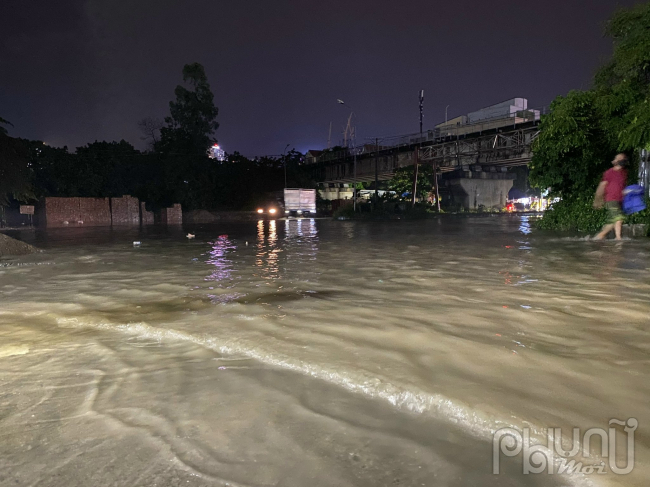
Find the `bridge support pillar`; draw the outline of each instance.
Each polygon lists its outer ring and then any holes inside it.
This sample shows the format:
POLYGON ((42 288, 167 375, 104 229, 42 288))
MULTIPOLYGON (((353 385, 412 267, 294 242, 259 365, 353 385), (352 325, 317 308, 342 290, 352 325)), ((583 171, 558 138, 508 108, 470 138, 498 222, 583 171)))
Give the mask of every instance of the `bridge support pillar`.
POLYGON ((515 175, 510 173, 504 173, 464 171, 459 171, 458 173, 454 173, 447 179, 446 183, 453 204, 459 205, 464 208, 470 210, 476 210, 480 207, 502 209, 506 204, 508 192, 512 188, 515 175))

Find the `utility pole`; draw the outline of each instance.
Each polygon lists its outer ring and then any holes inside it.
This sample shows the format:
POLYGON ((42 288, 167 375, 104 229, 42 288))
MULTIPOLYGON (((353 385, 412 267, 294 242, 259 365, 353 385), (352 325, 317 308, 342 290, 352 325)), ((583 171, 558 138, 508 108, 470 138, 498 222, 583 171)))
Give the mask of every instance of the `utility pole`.
POLYGON ((330 121, 329 129, 328 142, 328 150, 331 149, 331 138, 332 122, 330 121))
POLYGON ((376 138, 375 143, 376 141, 375 154, 375 206, 378 206, 379 201, 378 186, 378 150, 379 152, 378 138, 376 138))
POLYGON ((424 90, 421 90, 419 96, 419 118, 420 136, 422 136, 423 130, 423 108, 424 94, 424 90))
POLYGON ((438 184, 437 163, 435 159, 434 158, 433 163, 434 187, 435 187, 436 201, 439 214, 441 210, 440 203, 439 191, 438 184))
POLYGON ((353 109, 342 100, 338 98, 337 102, 350 110, 350 114, 348 120, 348 124, 346 128, 345 136, 346 136, 345 142, 347 148, 347 134, 349 129, 351 135, 353 155, 353 210, 356 214, 356 199, 357 194, 356 181, 357 163, 355 142, 356 136, 356 130, 351 128, 351 121, 354 114, 353 109))
MULTIPOLYGON (((419 147, 416 145, 414 153, 414 177, 412 199, 412 204, 414 208, 416 201, 416 196, 418 173, 418 155, 419 147)), ((423 112, 424 90, 420 90, 418 100, 419 98, 419 116, 420 138, 420 145, 423 133, 423 112)))
POLYGON ((284 187, 286 190, 287 186, 287 165, 286 156, 285 154, 286 150, 290 145, 291 144, 287 144, 283 151, 284 169, 284 187))
POLYGON ((352 139, 353 147, 353 168, 354 166, 353 173, 353 212, 356 213, 356 207, 357 191, 356 184, 357 160, 355 142, 355 138, 352 139))
POLYGON ((416 201, 417 182, 418 170, 419 147, 417 146, 416 146, 414 152, 414 176, 412 192, 412 204, 414 208, 416 201))

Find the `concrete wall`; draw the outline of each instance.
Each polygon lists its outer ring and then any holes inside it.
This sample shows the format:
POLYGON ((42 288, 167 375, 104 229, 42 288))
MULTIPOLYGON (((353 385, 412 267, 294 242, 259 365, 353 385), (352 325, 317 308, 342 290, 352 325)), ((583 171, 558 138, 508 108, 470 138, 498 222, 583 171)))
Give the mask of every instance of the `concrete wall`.
POLYGON ((137 198, 127 195, 119 198, 111 198, 112 224, 117 226, 124 225, 140 225, 140 214, 139 201, 137 198))
POLYGON ((457 178, 448 181, 448 188, 451 194, 453 202, 460 205, 466 209, 477 209, 481 205, 487 208, 503 208, 506 204, 507 195, 513 184, 513 179, 489 179, 467 178, 457 178))

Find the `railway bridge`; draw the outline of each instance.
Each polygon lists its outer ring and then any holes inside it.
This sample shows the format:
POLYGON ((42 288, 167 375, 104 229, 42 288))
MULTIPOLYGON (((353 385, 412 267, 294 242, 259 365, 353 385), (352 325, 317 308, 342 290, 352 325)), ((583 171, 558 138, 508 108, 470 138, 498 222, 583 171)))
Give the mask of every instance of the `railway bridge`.
POLYGON ((539 116, 532 120, 522 117, 510 119, 433 130, 426 133, 379 139, 375 139, 359 147, 335 152, 326 152, 306 162, 314 164, 316 180, 328 186, 340 183, 383 181, 391 179, 397 169, 418 164, 431 164, 441 183, 442 193, 456 203, 468 208, 503 206, 515 176, 508 168, 528 165, 532 156, 532 145, 539 133, 539 116))

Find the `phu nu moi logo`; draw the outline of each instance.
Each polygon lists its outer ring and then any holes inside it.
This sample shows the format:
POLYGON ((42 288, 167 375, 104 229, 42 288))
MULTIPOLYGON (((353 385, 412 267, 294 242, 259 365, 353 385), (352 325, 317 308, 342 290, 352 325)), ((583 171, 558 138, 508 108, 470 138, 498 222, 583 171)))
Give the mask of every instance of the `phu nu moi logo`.
POLYGON ((608 470, 617 475, 629 474, 634 469, 634 433, 638 426, 637 418, 630 418, 625 421, 614 419, 609 420, 609 429, 597 428, 587 429, 582 436, 579 428, 573 428, 572 434, 571 449, 565 451, 561 428, 549 428, 547 436, 548 440, 546 445, 534 443, 531 439, 529 427, 520 431, 513 428, 503 428, 496 431, 493 437, 493 474, 499 474, 501 453, 506 457, 513 457, 522 454, 523 460, 523 474, 547 472, 549 474, 605 474, 608 470), (617 430, 613 425, 623 426, 626 438, 625 466, 617 462, 617 434, 617 430), (575 459, 582 452, 582 458, 590 458, 592 441, 599 441, 601 462, 594 464, 575 459))

